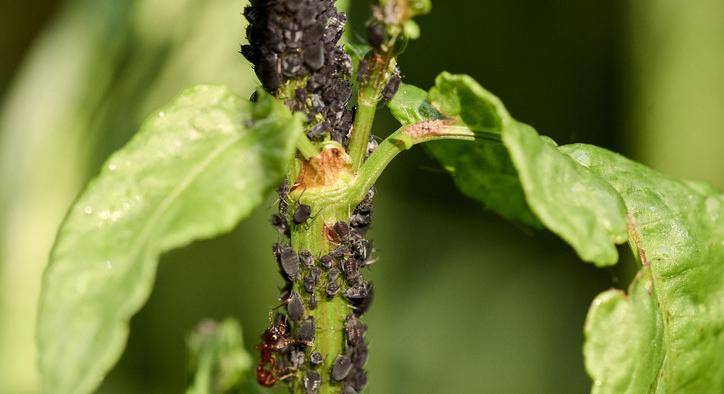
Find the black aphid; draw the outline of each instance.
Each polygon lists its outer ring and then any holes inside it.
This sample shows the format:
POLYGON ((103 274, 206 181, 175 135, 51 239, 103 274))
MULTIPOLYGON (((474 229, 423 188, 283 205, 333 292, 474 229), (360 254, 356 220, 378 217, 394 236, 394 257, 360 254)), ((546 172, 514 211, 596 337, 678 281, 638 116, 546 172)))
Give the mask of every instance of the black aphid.
POLYGON ((281 257, 281 253, 283 249, 283 245, 280 243, 274 243, 272 247, 272 251, 274 255, 276 260, 280 260, 281 257))
POLYGON ((305 353, 304 351, 300 350, 292 349, 290 352, 290 360, 293 368, 297 369, 304 364, 305 358, 306 358, 305 353))
POLYGON ((304 204, 300 204, 297 208, 294 213, 293 218, 294 223, 298 225, 302 224, 307 221, 311 214, 311 206, 304 204))
POLYGON ((289 77, 295 77, 303 75, 303 59, 300 55, 295 53, 291 53, 282 57, 281 64, 281 69, 284 76, 289 77))
POLYGON ((357 343, 356 342, 353 352, 352 360, 356 368, 361 369, 365 366, 368 356, 368 349, 366 344, 363 340, 357 343))
POLYGON ((305 313, 305 309, 303 304, 301 298, 297 292, 293 292, 290 297, 287 306, 287 311, 289 316, 291 320, 298 322, 303 318, 305 313))
POLYGON ((312 293, 309 298, 309 308, 313 310, 314 309, 316 309, 317 305, 317 301, 316 294, 314 293, 312 293))
POLYGON ((364 337, 367 330, 367 326, 356 316, 351 314, 346 317, 344 324, 346 344, 353 345, 364 341, 364 337))
POLYGON ((320 352, 316 351, 310 354, 310 363, 315 366, 321 365, 324 361, 324 358, 320 352))
POLYGON ((373 290, 372 286, 370 282, 361 282, 353 286, 348 287, 343 293, 344 297, 348 299, 354 303, 365 298, 369 297, 373 290))
POLYGON ((288 235, 290 234, 287 222, 280 215, 276 214, 275 214, 271 217, 270 221, 272 225, 280 234, 289 236, 288 235))
POLYGON ((307 132, 307 137, 312 140, 318 141, 323 139, 329 128, 325 122, 320 122, 312 127, 308 133, 307 132))
POLYGON ((345 241, 348 239, 349 235, 349 225, 343 221, 339 221, 334 224, 333 228, 335 233, 336 238, 340 241, 345 241))
POLYGON ((298 331, 297 336, 300 341, 307 342, 311 342, 314 340, 316 327, 314 317, 310 315, 299 327, 298 331))
POLYGON ((279 211, 279 215, 283 218, 287 217, 289 200, 288 199, 289 185, 287 180, 284 181, 276 190, 279 199, 278 204, 279 211))
POLYGON ((330 269, 333 265, 333 257, 330 255, 324 255, 320 257, 319 261, 321 266, 326 269, 330 269))
POLYGON ((357 78, 358 82, 363 83, 364 83, 368 80, 369 76, 369 64, 367 60, 363 59, 359 61, 357 73, 357 78))
POLYGON ((342 381, 347 377, 353 366, 353 365, 350 359, 347 355, 338 355, 333 364, 331 374, 332 380, 337 381, 342 381))
MULTIPOLYGON (((316 23, 318 14, 316 8, 311 4, 307 4, 306 6, 302 7, 300 12, 299 17, 302 27, 308 27, 316 23)), ((297 2, 300 3, 302 2, 297 2)))
POLYGON ((319 282, 323 272, 321 268, 314 266, 310 268, 310 273, 314 279, 315 281, 319 282))
POLYGON ((358 213, 353 213, 353 214, 350 218, 350 225, 356 228, 368 226, 371 222, 371 216, 370 214, 358 213))
POLYGON ((342 34, 346 15, 337 11, 333 0, 292 0, 286 1, 252 0, 250 6, 245 9, 244 14, 250 23, 247 29, 248 44, 241 47, 241 54, 251 62, 258 77, 267 91, 274 92, 290 80, 306 81, 294 96, 286 102, 290 109, 306 113, 310 128, 309 137, 316 140, 322 140, 328 135, 339 143, 345 144, 352 123, 347 114, 350 97, 341 86, 348 84, 352 71, 351 59, 337 43, 342 34), (320 95, 322 105, 310 104, 305 98, 313 94, 320 95), (321 123, 316 115, 321 115, 321 123))
POLYGON ((305 265, 305 266, 310 267, 314 265, 314 259, 310 251, 306 250, 301 250, 299 254, 300 261, 305 265))
POLYGON ((360 368, 361 369, 357 369, 351 373, 347 380, 348 384, 349 384, 358 392, 362 392, 366 387, 368 382, 368 378, 367 374, 364 370, 360 368))
POLYGON ((373 200, 375 193, 375 189, 373 186, 367 193, 364 199, 359 203, 355 209, 355 212, 363 213, 368 214, 372 211, 373 205, 373 200))
POLYGON ((345 385, 345 387, 343 389, 342 394, 358 394, 358 392, 350 385, 345 385))
POLYGON ((390 101, 395 95, 399 89, 401 82, 401 77, 398 70, 397 69, 393 75, 390 78, 382 93, 382 99, 385 101, 390 101))
POLYGON ((340 274, 340 271, 338 270, 339 269, 333 268, 329 270, 328 275, 328 281, 331 282, 335 282, 338 278, 340 274))
POLYGON ((255 70, 258 77, 262 85, 270 91, 275 91, 282 85, 282 78, 277 67, 278 57, 276 54, 270 54, 261 59, 255 70))
POLYGON ((321 385, 321 376, 318 372, 314 371, 307 371, 304 375, 303 379, 303 383, 305 394, 314 394, 318 393, 321 385))
POLYGON ((293 283, 289 281, 287 281, 284 287, 281 289, 280 294, 279 300, 284 302, 284 303, 288 302, 289 298, 290 298, 293 287, 293 283))
POLYGON ((287 246, 283 247, 280 253, 279 262, 285 274, 292 280, 298 279, 300 272, 299 258, 293 248, 287 246))
POLYGON ((360 276, 358 263, 356 259, 352 258, 346 259, 341 261, 340 266, 345 275, 347 281, 351 286, 357 283, 360 276))
POLYGON ((372 242, 373 241, 359 237, 354 239, 350 242, 352 249, 352 253, 354 257, 361 261, 363 266, 372 255, 373 248, 372 246, 372 242))
POLYGON ((324 65, 325 61, 325 56, 323 44, 316 43, 309 46, 304 52, 304 61, 307 66, 311 69, 316 71, 320 69, 324 65))
POLYGON ((339 284, 336 282, 331 282, 329 283, 328 283, 325 289, 326 295, 330 298, 334 297, 338 292, 339 292, 340 288, 339 284))
POLYGON ((345 297, 351 302, 355 309, 354 310, 355 315, 360 316, 367 312, 373 301, 374 297, 374 288, 372 282, 368 282, 361 288, 356 288, 349 294, 345 294, 345 297))
POLYGON ((349 248, 345 245, 340 245, 331 252, 330 254, 333 258, 338 259, 343 258, 348 252, 349 254, 349 248))
POLYGON ((309 274, 305 274, 302 280, 303 286, 306 292, 311 294, 312 293, 313 293, 315 288, 317 284, 317 281, 310 272, 309 274))

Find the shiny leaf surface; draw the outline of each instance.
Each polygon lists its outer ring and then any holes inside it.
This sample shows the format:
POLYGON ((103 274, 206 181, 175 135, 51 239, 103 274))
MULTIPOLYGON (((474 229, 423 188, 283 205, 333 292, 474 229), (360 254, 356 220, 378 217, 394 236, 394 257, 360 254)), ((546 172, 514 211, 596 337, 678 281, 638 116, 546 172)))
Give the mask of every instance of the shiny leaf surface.
POLYGON ((441 73, 426 98, 421 89, 405 86, 390 104, 393 115, 404 125, 432 119, 446 119, 466 127, 477 134, 479 138, 474 143, 453 141, 429 143, 428 150, 453 176, 456 184, 464 194, 477 200, 506 218, 519 221, 537 227, 545 226, 570 244, 582 259, 600 265, 611 265, 617 261, 618 255, 615 245, 626 241, 625 206, 613 188, 598 176, 579 166, 564 154, 560 153, 550 139, 538 135, 532 128, 513 119, 498 98, 483 88, 469 76, 441 73))
POLYGON ((614 153, 590 145, 572 145, 560 148, 583 166, 605 178, 623 197, 628 209, 630 242, 644 267, 627 295, 614 291, 602 295, 595 301, 588 317, 585 352, 587 369, 594 379, 594 393, 719 393, 724 387, 724 329, 724 199, 720 192, 706 185, 674 180, 614 153))
POLYGON ((44 275, 39 314, 38 337, 44 391, 50 393, 87 393, 93 391, 121 355, 128 333, 128 321, 146 301, 152 289, 159 253, 187 244, 193 240, 211 237, 230 230, 259 204, 282 177, 294 152, 294 136, 300 134, 301 120, 291 115, 284 106, 263 93, 256 104, 246 102, 222 87, 199 86, 183 92, 175 101, 146 120, 138 134, 123 148, 111 156, 72 207, 60 229, 44 275))

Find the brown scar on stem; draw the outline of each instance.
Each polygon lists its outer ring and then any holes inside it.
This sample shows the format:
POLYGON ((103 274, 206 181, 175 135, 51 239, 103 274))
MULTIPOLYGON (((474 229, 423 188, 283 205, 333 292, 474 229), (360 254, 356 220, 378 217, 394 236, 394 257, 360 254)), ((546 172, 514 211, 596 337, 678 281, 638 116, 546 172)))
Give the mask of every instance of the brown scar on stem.
POLYGON ((306 190, 307 188, 326 187, 335 185, 342 174, 353 174, 351 165, 348 163, 343 151, 335 146, 322 151, 320 154, 302 163, 302 167, 297 180, 291 188, 290 192, 299 189, 306 190))
POLYGON ((448 122, 444 120, 431 120, 413 124, 406 128, 404 132, 409 136, 414 139, 421 139, 427 137, 431 137, 441 135, 440 130, 448 124, 448 122))
POLYGON ((434 120, 429 120, 413 124, 407 127, 404 132, 413 140, 420 141, 448 134, 443 131, 444 128, 452 124, 451 120, 438 119, 434 120))

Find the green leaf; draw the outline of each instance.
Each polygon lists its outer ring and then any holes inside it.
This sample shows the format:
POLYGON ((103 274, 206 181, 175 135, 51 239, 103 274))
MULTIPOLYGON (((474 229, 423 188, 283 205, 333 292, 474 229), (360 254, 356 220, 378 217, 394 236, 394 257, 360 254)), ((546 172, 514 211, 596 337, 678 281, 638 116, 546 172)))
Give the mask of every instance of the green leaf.
POLYGON ((519 217, 530 209, 542 223, 572 245, 582 259, 602 265, 615 263, 617 256, 615 245, 628 239, 643 266, 627 293, 616 290, 605 292, 595 300, 587 319, 585 353, 587 369, 594 379, 593 393, 721 393, 724 386, 724 333, 724 196, 717 190, 699 183, 675 181, 643 166, 600 148, 584 145, 558 146, 548 138, 539 136, 531 127, 511 119, 500 102, 467 77, 442 74, 426 99, 422 90, 406 86, 390 104, 393 115, 406 125, 441 118, 484 134, 476 143, 452 142, 430 144, 430 152, 453 174, 460 189, 507 217, 519 217), (516 189, 522 190, 527 206, 505 205, 516 198, 516 189), (512 163, 514 167, 488 165, 493 160, 512 163), (508 174, 509 184, 493 178, 502 173, 508 174), (431 104, 437 111, 426 109, 431 104), (501 142, 493 142, 497 134, 501 142))
POLYGON ((413 20, 407 20, 402 26, 402 31, 405 36, 410 39, 415 40, 419 38, 421 34, 419 25, 413 20))
POLYGON ((586 145, 571 145, 560 148, 579 163, 607 180, 623 197, 628 210, 630 241, 644 268, 633 285, 629 295, 605 293, 596 300, 588 316, 585 351, 587 369, 594 378, 594 393, 721 393, 724 389, 724 306, 724 198, 719 191, 702 184, 672 180, 642 165, 600 148, 586 145))
POLYGON ((392 114, 401 124, 406 125, 430 120, 443 119, 443 115, 427 100, 428 93, 425 91, 415 86, 403 83, 388 105, 392 114))
POLYGON ((292 116, 284 106, 263 93, 256 104, 246 102, 222 87, 199 86, 183 92, 175 101, 146 120, 138 134, 123 148, 111 156, 72 207, 60 229, 44 275, 38 322, 39 362, 45 393, 88 393, 93 391, 121 355, 128 333, 128 321, 147 299, 152 287, 159 254, 201 238, 208 238, 230 230, 259 204, 283 176, 287 164, 293 156, 295 136, 301 132, 301 119, 292 116))
MULTIPOLYGON (((462 143, 454 141, 438 141, 425 144, 427 151, 440 162, 443 167, 452 173, 456 185, 465 195, 481 202, 487 207, 512 220, 517 220, 535 227, 541 227, 540 222, 530 210, 525 200, 525 196, 514 167, 504 146, 497 141, 479 140, 472 143, 462 143)), ((389 104, 390 111, 399 122, 406 125, 458 115, 461 111, 460 97, 454 94, 458 90, 446 83, 433 90, 439 106, 451 112, 444 115, 428 100, 428 93, 411 85, 403 84, 389 104)), ((495 111, 499 109, 497 98, 495 104, 483 101, 483 99, 474 95, 463 94, 462 96, 471 96, 478 102, 480 107, 495 111)), ((489 120, 502 119, 501 114, 486 115, 489 120)), ((468 77, 463 80, 464 87, 472 81, 468 77)), ((465 125, 464 121, 457 119, 457 123, 465 125)), ((503 113, 507 118, 507 111, 503 109, 503 113)), ((489 131, 495 131, 488 126, 489 131)))
POLYGON ((186 393, 191 394, 199 394, 248 393, 255 392, 255 380, 252 374, 252 358, 244 348, 241 328, 238 322, 232 319, 227 319, 219 323, 208 320, 202 321, 194 331, 187 337, 187 346, 189 354, 189 372, 193 377, 192 382, 186 393))
POLYGON ((403 125, 438 119, 447 119, 476 133, 480 138, 474 142, 444 141, 427 144, 428 151, 453 175, 456 184, 464 194, 481 202, 487 207, 512 220, 517 220, 535 227, 545 226, 569 243, 583 260, 602 265, 614 264, 618 258, 616 244, 627 240, 625 206, 615 190, 603 180, 558 151, 550 139, 538 135, 532 128, 513 119, 498 98, 483 88, 469 76, 441 73, 426 98, 422 89, 404 86, 390 104, 391 112, 403 125))
POLYGON ((455 75, 444 72, 437 77, 435 86, 430 91, 428 97, 429 102, 448 118, 454 118, 461 124, 465 125, 473 131, 501 134, 511 121, 510 115, 500 100, 495 96, 483 88, 473 79, 466 75, 455 75))
POLYGON ((426 150, 440 162, 442 166, 452 173, 455 184, 464 195, 479 201, 486 207, 496 212, 509 220, 516 220, 536 228, 542 227, 540 221, 530 209, 517 173, 505 147, 499 143, 480 140, 466 144, 455 141, 440 141, 432 142, 426 145, 426 150))
POLYGON ((593 262, 600 266, 615 264, 619 258, 615 244, 624 243, 627 239, 626 209, 623 201, 616 191, 603 179, 560 152, 549 139, 540 137, 533 128, 522 123, 514 122, 503 134, 503 141, 515 165, 529 205, 538 217, 548 228, 574 247, 580 258, 586 261, 593 262))
POLYGON ((652 295, 653 285, 650 268, 646 267, 638 275, 629 288, 628 294, 623 291, 613 289, 600 294, 593 302, 588 314, 584 331, 586 338, 584 353, 589 374, 594 378, 592 393, 659 393, 657 385, 652 383, 658 380, 659 369, 665 355, 662 322, 655 299, 652 295))

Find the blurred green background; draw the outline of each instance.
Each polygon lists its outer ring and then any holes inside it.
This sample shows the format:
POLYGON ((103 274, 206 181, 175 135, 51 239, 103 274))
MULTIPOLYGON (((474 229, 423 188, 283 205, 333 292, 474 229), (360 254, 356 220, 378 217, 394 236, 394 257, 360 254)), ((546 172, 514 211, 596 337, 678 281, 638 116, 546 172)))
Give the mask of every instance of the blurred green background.
MULTIPOLYGON (((39 381, 34 366, 33 327, 40 277, 56 229, 72 199, 109 153, 123 145, 146 115, 191 83, 223 83, 248 96, 256 82, 237 48, 243 39, 242 0, 42 0, 33 2, 3 1, 0 7, 0 95, 0 394, 37 393, 39 381)), ((376 282, 377 300, 366 319, 370 326, 370 393, 581 393, 590 389, 581 354, 583 320, 592 297, 608 287, 626 287, 632 262, 625 249, 622 265, 602 271, 579 262, 573 252, 554 236, 508 223, 458 194, 449 178, 419 149, 403 154, 379 182, 373 236, 380 260, 369 274, 376 282)), ((589 142, 619 151, 669 174, 724 184, 724 2, 717 0, 572 1, 568 0, 437 0, 432 14, 419 20, 424 33, 400 59, 406 82, 429 88, 439 70, 470 74, 504 101, 512 114, 562 143, 589 142)), ((154 291, 146 307, 133 319, 128 349, 101 388, 100 393, 179 393, 186 387, 184 337, 201 319, 235 317, 243 323, 247 348, 254 349, 281 284, 269 249, 278 237, 266 222, 273 209, 271 201, 230 234, 164 255, 154 291)), ((351 0, 351 39, 362 35, 368 1, 351 0)), ((380 116, 375 132, 384 135, 395 127, 389 115, 380 116)))

